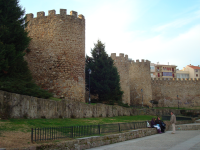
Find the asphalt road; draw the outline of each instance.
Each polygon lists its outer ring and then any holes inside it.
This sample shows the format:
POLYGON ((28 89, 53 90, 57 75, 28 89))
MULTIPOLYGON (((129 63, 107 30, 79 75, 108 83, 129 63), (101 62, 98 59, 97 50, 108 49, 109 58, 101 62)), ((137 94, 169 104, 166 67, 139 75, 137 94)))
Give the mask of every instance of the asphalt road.
POLYGON ((167 131, 167 132, 162 134, 158 134, 141 138, 131 140, 123 142, 113 144, 99 147, 90 149, 91 150, 200 150, 200 130, 194 130, 190 131, 176 131, 176 134, 171 134, 171 131, 167 131))

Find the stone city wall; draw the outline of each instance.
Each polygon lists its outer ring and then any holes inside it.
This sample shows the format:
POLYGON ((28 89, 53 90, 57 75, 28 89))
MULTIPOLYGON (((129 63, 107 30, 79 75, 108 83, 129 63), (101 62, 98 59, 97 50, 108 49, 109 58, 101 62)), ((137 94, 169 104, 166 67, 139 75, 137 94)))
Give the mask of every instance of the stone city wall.
POLYGON ((122 97, 122 101, 125 105, 126 103, 130 105, 130 89, 129 72, 129 68, 128 55, 125 55, 125 58, 123 53, 120 53, 120 54, 117 58, 116 53, 112 53, 111 56, 111 57, 114 61, 114 64, 117 68, 118 72, 120 76, 120 82, 121 90, 124 92, 122 97))
POLYGON ((142 100, 143 98, 143 103, 150 106, 150 105, 149 101, 152 100, 152 90, 151 86, 150 67, 150 61, 146 60, 147 61, 142 60, 140 63, 139 60, 136 60, 136 62, 133 60, 129 60, 127 55, 126 54, 124 58, 124 54, 122 52, 117 58, 116 53, 112 53, 111 56, 111 57, 114 61, 116 67, 117 67, 120 77, 120 82, 122 90, 123 92, 124 90, 123 98, 123 102, 132 105, 142 105, 142 100), (141 89, 143 89, 143 92, 141 92, 141 89))
POLYGON ((83 15, 78 15, 77 17, 77 12, 73 11, 70 12, 70 15, 67 15, 67 9, 60 9, 60 14, 56 14, 55 10, 50 10, 47 17, 44 12, 38 12, 36 18, 33 17, 33 14, 27 14, 27 20, 28 24, 26 29, 29 33, 29 35, 32 39, 29 46, 30 52, 26 53, 25 59, 28 63, 29 68, 31 72, 36 83, 44 89, 48 90, 53 93, 54 93, 54 97, 60 97, 76 101, 85 101, 85 75, 84 71, 85 65, 85 20, 83 15))
MULTIPOLYGON (((169 115, 172 110, 176 115, 180 115, 180 110, 162 109, 136 109, 121 107, 122 106, 110 105, 100 104, 92 105, 80 102, 76 102, 69 100, 53 101, 55 100, 43 99, 34 97, 23 95, 1 91, 0 92, 0 118, 3 118, 6 114, 10 116, 12 118, 44 118, 80 118, 103 117, 110 117, 121 116, 144 115, 151 115, 156 116, 169 115)), ((200 110, 186 110, 186 112, 193 112, 200 113, 200 110)))
POLYGON ((132 61, 130 61, 129 73, 130 83, 130 95, 131 105, 141 105, 143 101, 144 106, 145 105, 151 106, 150 102, 148 101, 152 100, 152 90, 151 85, 150 68, 150 61, 146 60, 147 61, 142 60, 140 63, 139 60, 136 60, 136 62, 132 61), (142 92, 141 93, 141 88, 144 91, 142 92))
POLYGON ((152 98, 158 101, 158 107, 178 107, 179 104, 179 107, 191 107, 200 106, 200 78, 196 79, 188 79, 190 80, 185 79, 181 79, 181 80, 177 78, 172 79, 168 78, 170 79, 153 79, 151 80, 152 92, 152 98), (177 96, 178 94, 178 98, 177 96))

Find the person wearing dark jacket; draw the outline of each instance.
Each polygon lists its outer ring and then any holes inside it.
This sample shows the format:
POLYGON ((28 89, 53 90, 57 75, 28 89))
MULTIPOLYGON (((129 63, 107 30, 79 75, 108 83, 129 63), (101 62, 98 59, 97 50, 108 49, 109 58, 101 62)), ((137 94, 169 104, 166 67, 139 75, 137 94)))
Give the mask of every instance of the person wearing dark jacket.
POLYGON ((165 130, 165 124, 161 119, 160 121, 160 117, 157 117, 157 121, 156 119, 155 124, 159 124, 161 129, 161 133, 162 131, 164 134, 165 130))
MULTIPOLYGON (((156 123, 155 122, 155 118, 152 118, 151 123, 151 127, 154 128, 155 128, 156 123)), ((157 129, 157 133, 162 133, 160 129, 161 128, 156 127, 157 129)))

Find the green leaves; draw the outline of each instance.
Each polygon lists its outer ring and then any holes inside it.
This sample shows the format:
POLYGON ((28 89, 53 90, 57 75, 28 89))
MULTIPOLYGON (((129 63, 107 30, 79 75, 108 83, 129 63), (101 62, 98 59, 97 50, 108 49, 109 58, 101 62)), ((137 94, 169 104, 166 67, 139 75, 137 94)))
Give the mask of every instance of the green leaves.
POLYGON ((96 45, 95 43, 94 47, 91 51, 92 57, 86 56, 86 71, 85 69, 86 77, 86 88, 89 88, 89 74, 88 69, 92 69, 92 73, 90 76, 90 85, 91 93, 94 94, 98 95, 98 101, 101 102, 105 102, 110 103, 112 100, 112 103, 115 102, 121 101, 123 92, 120 89, 120 78, 118 74, 117 69, 114 65, 112 58, 108 56, 105 50, 105 46, 102 42, 98 40, 96 45))
POLYGON ((18 0, 0 0, 0 89, 5 91, 17 93, 31 96, 47 98, 53 95, 47 91, 43 90, 33 82, 31 72, 30 74, 27 63, 22 56, 26 55, 24 51, 28 48, 28 45, 31 39, 28 35, 28 33, 25 29, 25 24, 26 26, 25 19, 24 15, 26 10, 22 10, 19 4, 18 0))

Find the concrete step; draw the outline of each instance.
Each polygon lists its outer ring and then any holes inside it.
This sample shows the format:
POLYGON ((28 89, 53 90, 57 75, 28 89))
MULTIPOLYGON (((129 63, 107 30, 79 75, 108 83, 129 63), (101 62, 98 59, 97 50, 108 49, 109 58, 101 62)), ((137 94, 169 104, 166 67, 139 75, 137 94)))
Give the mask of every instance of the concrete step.
POLYGON ((200 123, 200 119, 199 119, 194 122, 199 123, 200 123))

